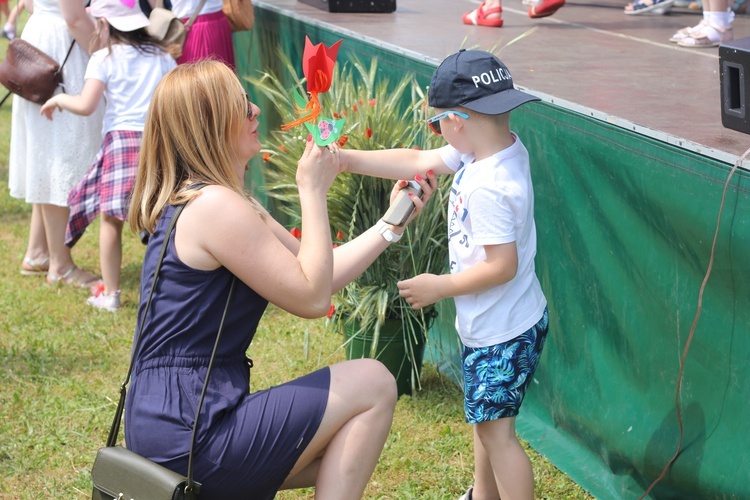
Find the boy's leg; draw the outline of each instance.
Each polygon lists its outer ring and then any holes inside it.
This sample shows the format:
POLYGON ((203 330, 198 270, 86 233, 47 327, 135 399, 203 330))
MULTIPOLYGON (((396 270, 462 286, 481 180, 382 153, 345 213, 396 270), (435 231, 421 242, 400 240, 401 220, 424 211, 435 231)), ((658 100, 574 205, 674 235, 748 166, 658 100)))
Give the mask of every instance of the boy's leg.
POLYGON ((489 457, 478 435, 477 428, 477 424, 473 425, 474 437, 474 464, 475 468, 474 479, 474 484, 472 494, 472 500, 495 500, 501 497, 497 485, 497 483, 489 457))
MULTIPOLYGON (((517 438, 515 430, 515 417, 509 417, 475 424, 475 449, 479 441, 490 463, 500 496, 504 500, 534 500, 534 481, 531 463, 523 448, 517 438)), ((485 498, 476 496, 477 500, 485 498)))
POLYGON ((532 465, 515 434, 515 420, 540 358, 548 329, 548 313, 546 309, 536 325, 510 341, 491 346, 475 348, 463 346, 462 355, 462 367, 464 378, 464 403, 467 422, 474 424, 475 440, 475 462, 476 486, 480 490, 471 496, 479 500, 484 500, 484 493, 495 493, 489 484, 489 477, 494 476, 497 490, 503 500, 533 499, 534 483, 532 465), (488 461, 493 472, 487 471, 488 461))

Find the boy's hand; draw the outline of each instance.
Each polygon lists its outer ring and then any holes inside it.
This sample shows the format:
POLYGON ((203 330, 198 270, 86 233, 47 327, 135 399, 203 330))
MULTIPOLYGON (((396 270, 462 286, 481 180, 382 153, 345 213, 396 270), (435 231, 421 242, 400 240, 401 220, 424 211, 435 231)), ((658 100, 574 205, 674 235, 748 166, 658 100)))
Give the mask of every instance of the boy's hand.
POLYGON ((399 291, 399 295, 414 309, 420 309, 437 302, 443 298, 439 292, 439 275, 424 273, 407 280, 399 281, 397 284, 399 291))

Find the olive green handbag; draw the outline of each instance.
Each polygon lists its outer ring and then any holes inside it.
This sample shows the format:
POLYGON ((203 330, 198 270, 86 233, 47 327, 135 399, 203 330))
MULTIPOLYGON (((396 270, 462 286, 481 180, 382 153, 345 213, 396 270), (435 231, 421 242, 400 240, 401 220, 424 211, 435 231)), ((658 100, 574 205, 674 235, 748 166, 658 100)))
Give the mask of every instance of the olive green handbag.
POLYGON ((200 414, 228 308, 233 294, 236 278, 233 278, 209 363, 202 392, 197 406, 190 446, 187 476, 176 473, 121 446, 115 446, 125 405, 126 387, 130 379, 136 354, 140 345, 143 322, 149 309, 156 282, 171 234, 184 205, 179 205, 173 214, 164 241, 138 331, 127 375, 120 389, 120 397, 108 438, 106 446, 99 449, 92 468, 92 479, 93 487, 92 500, 142 500, 190 500, 197 499, 201 485, 193 479, 193 455, 197 422, 200 414))

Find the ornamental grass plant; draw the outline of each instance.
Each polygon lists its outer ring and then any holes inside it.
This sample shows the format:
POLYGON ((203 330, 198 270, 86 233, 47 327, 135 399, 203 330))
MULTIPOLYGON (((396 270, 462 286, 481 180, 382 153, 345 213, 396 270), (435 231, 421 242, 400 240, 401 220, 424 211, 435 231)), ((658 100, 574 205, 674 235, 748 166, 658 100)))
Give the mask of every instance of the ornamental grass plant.
MULTIPOLYGON (((400 319, 406 347, 425 343, 427 331, 436 313, 435 305, 414 311, 398 294, 397 282, 421 273, 443 274, 447 269, 447 230, 446 211, 450 177, 442 176, 432 198, 419 216, 409 224, 401 240, 389 246, 364 273, 336 295, 329 325, 340 331, 347 327, 372 337, 370 355, 374 358, 379 349, 380 331, 386 320, 400 319)), ((425 123, 426 97, 413 75, 408 74, 395 83, 379 76, 377 59, 368 64, 355 60, 337 65, 330 90, 320 96, 323 117, 346 119, 339 143, 341 147, 368 150, 399 148, 429 149, 443 145, 443 139, 431 133, 425 123)), ((328 207, 332 232, 340 244, 352 239, 374 226, 387 210, 394 181, 343 172, 338 176, 328 194, 328 207)), ((290 131, 272 130, 264 151, 266 192, 293 227, 299 225, 299 200, 295 180, 297 161, 305 147, 307 129, 300 127, 290 131)), ((284 54, 278 54, 285 74, 265 73, 249 80, 253 89, 267 98, 283 123, 297 119, 291 90, 284 82, 292 81, 304 96, 304 80, 297 79, 294 67, 284 54)), ((412 363, 412 387, 419 385, 419 365, 413 351, 409 356, 412 363)))

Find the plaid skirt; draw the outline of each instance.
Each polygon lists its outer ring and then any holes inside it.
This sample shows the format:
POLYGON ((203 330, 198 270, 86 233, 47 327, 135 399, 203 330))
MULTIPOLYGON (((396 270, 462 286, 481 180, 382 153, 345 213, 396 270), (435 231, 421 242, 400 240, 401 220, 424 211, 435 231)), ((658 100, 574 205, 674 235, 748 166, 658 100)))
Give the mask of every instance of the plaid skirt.
POLYGON ((122 130, 113 130, 106 133, 103 144, 88 172, 69 194, 68 203, 70 214, 66 231, 66 245, 72 248, 84 233, 86 228, 95 218, 101 212, 123 221, 127 218, 128 212, 129 200, 137 172, 142 133, 141 131, 122 130))

